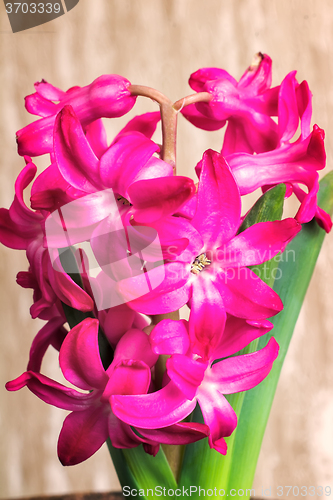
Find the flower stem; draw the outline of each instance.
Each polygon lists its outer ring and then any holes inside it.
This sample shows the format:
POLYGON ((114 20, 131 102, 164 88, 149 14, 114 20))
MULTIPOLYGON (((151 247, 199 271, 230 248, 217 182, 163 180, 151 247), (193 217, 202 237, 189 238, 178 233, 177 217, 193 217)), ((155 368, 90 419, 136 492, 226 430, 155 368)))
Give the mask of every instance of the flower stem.
POLYGON ((185 97, 181 99, 180 99, 173 104, 173 108, 178 112, 179 112, 185 107, 191 104, 199 102, 210 102, 212 98, 211 94, 207 92, 199 92, 201 93, 196 93, 185 97))
POLYGON ((158 103, 160 107, 162 126, 162 144, 161 159, 172 166, 174 175, 176 175, 176 140, 177 118, 177 110, 174 109, 172 105, 172 101, 159 91, 150 87, 138 85, 131 85, 129 89, 132 95, 147 97, 158 103))

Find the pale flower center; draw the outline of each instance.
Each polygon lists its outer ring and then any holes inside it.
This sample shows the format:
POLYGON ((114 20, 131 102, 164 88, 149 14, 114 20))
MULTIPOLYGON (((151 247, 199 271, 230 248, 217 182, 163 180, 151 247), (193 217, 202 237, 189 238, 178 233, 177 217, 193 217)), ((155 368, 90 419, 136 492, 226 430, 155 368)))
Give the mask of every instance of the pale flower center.
POLYGON ((211 264, 211 260, 208 259, 206 255, 206 253, 203 253, 196 257, 191 266, 191 272, 194 274, 199 274, 205 267, 210 265, 211 264))

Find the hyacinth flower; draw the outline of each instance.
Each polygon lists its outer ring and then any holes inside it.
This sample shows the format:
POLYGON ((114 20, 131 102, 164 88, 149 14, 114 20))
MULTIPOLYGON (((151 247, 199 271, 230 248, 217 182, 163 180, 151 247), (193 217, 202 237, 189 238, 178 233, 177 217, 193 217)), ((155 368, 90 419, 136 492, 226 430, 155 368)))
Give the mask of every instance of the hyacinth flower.
POLYGON ((94 80, 91 84, 84 87, 74 87, 65 92, 44 81, 35 83, 36 92, 26 97, 25 103, 27 111, 43 118, 30 124, 17 132, 18 151, 20 155, 37 156, 52 152, 53 146, 53 129, 56 116, 65 105, 71 105, 85 128, 92 123, 98 121, 93 128, 101 128, 102 124, 98 120, 103 117, 112 118, 122 116, 132 109, 137 98, 131 95, 129 89, 130 83, 127 79, 117 75, 104 75, 94 80))
POLYGON ((63 465, 72 465, 82 462, 94 454, 109 437, 113 446, 117 448, 131 448, 143 443, 146 451, 151 454, 156 455, 160 443, 181 444, 192 442, 207 436, 208 431, 205 425, 198 423, 179 423, 160 429, 156 428, 151 432, 144 429, 137 429, 138 434, 113 414, 109 402, 111 394, 139 394, 148 392, 151 381, 151 369, 158 356, 152 352, 147 335, 140 330, 132 329, 127 332, 118 343, 112 364, 105 372, 99 353, 98 338, 98 320, 88 318, 72 329, 62 343, 59 355, 60 366, 66 380, 85 392, 81 392, 67 387, 35 371, 27 371, 14 381, 8 382, 6 386, 8 390, 14 391, 26 386, 43 401, 71 412, 65 419, 59 438, 58 451, 59 458, 63 465))
POLYGON ((248 319, 263 319, 278 313, 282 308, 282 304, 277 295, 250 270, 246 266, 259 264, 274 257, 278 252, 282 251, 288 243, 300 230, 301 226, 293 219, 258 224, 237 235, 241 220, 241 202, 238 187, 229 167, 218 153, 208 150, 203 157, 197 199, 196 213, 191 222, 184 219, 163 220, 163 227, 155 226, 159 233, 173 232, 175 240, 187 236, 190 242, 188 247, 172 261, 154 269, 151 274, 165 273, 165 277, 160 285, 149 293, 133 300, 143 286, 145 277, 139 276, 120 281, 118 285, 120 292, 134 309, 145 314, 162 314, 177 310, 191 300, 191 306, 197 313, 199 322, 201 305, 210 304, 217 320, 224 323, 226 313, 248 319))
POLYGON ((272 78, 272 62, 269 56, 259 53, 252 64, 245 72, 238 82, 226 71, 218 68, 202 68, 191 75, 189 82, 192 89, 198 92, 207 92, 211 95, 211 99, 208 103, 198 102, 183 109, 182 114, 197 127, 207 130, 217 130, 221 128, 228 122, 222 152, 225 156, 239 150, 249 153, 267 151, 275 148, 278 143, 278 128, 271 116, 277 115, 278 91, 277 87, 270 89, 272 78))
MULTIPOLYGON (((247 342, 267 333, 273 327, 269 322, 253 323, 230 317, 219 344, 209 349, 204 357, 198 357, 192 343, 188 322, 182 321, 162 320, 153 330, 150 335, 150 340, 154 353, 172 355, 166 362, 166 373, 169 380, 161 390, 154 393, 143 395, 111 395, 112 409, 117 416, 129 424, 149 429, 171 425, 190 414, 198 402, 202 412, 205 424, 210 428, 209 445, 222 454, 226 454, 227 448, 224 437, 229 436, 237 426, 237 415, 223 395, 248 390, 258 384, 267 376, 278 353, 278 346, 273 337, 263 350, 242 356, 228 357, 239 351, 247 342)), ((210 337, 212 321, 201 322, 201 338, 210 337)))

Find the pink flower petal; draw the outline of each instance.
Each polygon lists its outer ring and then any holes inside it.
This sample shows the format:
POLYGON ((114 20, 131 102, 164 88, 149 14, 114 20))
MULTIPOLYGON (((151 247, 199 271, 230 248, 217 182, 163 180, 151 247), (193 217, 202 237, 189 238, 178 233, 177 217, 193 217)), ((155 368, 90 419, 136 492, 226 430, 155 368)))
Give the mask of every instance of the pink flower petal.
POLYGON ((248 268, 238 268, 233 269, 227 269, 217 275, 214 283, 221 295, 225 308, 228 313, 241 318, 258 320, 267 318, 278 313, 283 309, 283 305, 279 296, 254 273, 248 268))
POLYGON ((163 354, 186 354, 190 346, 189 337, 186 326, 186 322, 183 320, 176 321, 168 319, 164 319, 156 325, 150 334, 149 339, 151 345, 154 352, 160 355, 163 354))
POLYGON ((273 337, 269 341, 266 347, 257 352, 228 358, 214 364, 208 371, 205 378, 205 384, 213 383, 218 386, 218 390, 224 394, 230 394, 251 389, 257 385, 267 376, 271 369, 274 361, 278 357, 279 346, 273 337))
POLYGON ((192 351, 200 356, 204 359, 209 359, 212 352, 220 342, 223 334, 226 319, 226 315, 222 299, 218 289, 214 286, 214 282, 199 275, 193 282, 192 300, 189 327, 191 341, 192 351))
POLYGON ((163 428, 179 422, 191 413, 196 405, 196 400, 188 401, 175 384, 171 381, 162 389, 154 393, 134 396, 127 396, 115 395, 111 396, 110 401, 113 411, 118 418, 131 425, 147 429, 163 428))
POLYGON ((70 414, 65 418, 62 429, 59 436, 58 447, 58 454, 60 462, 65 466, 76 465, 88 459, 102 446, 109 436, 108 427, 108 422, 107 413, 103 413, 101 405, 78 412, 74 412, 70 414))
POLYGON ((233 176, 222 156, 211 150, 209 150, 204 153, 198 191, 198 201, 196 214, 192 221, 193 226, 197 229, 204 241, 207 249, 215 248, 230 239, 236 232, 240 224, 241 204, 238 188, 233 176))
POLYGON ((208 362, 203 362, 195 360, 181 354, 174 354, 166 361, 167 373, 170 378, 178 387, 186 397, 189 400, 193 400, 200 385, 204 377, 208 362))
POLYGON ((71 383, 84 390, 89 390, 96 388, 103 390, 108 381, 108 377, 103 367, 100 356, 98 341, 98 329, 99 325, 98 320, 90 318, 86 318, 69 332, 61 348, 59 356, 60 366, 65 378, 71 383))

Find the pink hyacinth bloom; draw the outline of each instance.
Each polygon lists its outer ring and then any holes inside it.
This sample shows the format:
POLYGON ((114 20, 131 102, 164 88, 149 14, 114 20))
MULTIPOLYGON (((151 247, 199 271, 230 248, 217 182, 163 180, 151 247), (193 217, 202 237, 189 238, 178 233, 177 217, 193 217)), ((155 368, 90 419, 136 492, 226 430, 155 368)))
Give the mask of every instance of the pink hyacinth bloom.
POLYGON ((162 224, 154 224, 162 240, 172 233, 174 239, 188 238, 189 244, 186 249, 172 260, 168 260, 163 267, 156 267, 151 273, 157 277, 159 273, 165 273, 165 277, 160 285, 149 293, 138 298, 138 291, 144 286, 144 278, 140 276, 118 282, 119 291, 133 309, 146 314, 159 314, 177 310, 190 300, 192 309, 199 316, 213 316, 217 322, 224 322, 226 312, 238 317, 249 319, 263 319, 278 313, 283 307, 278 295, 254 274, 247 266, 259 264, 274 257, 278 252, 283 251, 288 242, 300 231, 301 227, 294 219, 256 224, 240 234, 236 235, 241 222, 241 204, 239 190, 230 169, 220 154, 209 150, 203 156, 199 186, 197 196, 197 207, 195 215, 191 222, 181 218, 173 217, 164 219, 162 224), (205 308, 206 314, 202 315, 201 308, 205 308))
POLYGON ((162 429, 156 428, 151 431, 137 428, 139 435, 113 414, 109 402, 111 394, 143 394, 148 391, 151 381, 151 369, 158 356, 152 352, 147 335, 142 331, 134 329, 128 331, 118 343, 113 362, 107 370, 103 369, 98 346, 98 320, 88 318, 72 329, 63 341, 60 351, 60 366, 65 378, 84 392, 69 388, 34 371, 27 371, 17 379, 7 383, 6 388, 11 391, 27 386, 34 394, 47 403, 72 412, 65 419, 58 441, 58 456, 63 465, 74 465, 87 459, 95 453, 109 437, 115 448, 131 448, 143 443, 147 452, 157 454, 159 443, 176 444, 184 444, 196 441, 208 435, 208 429, 204 424, 177 423, 162 429))
POLYGON ((246 71, 238 82, 224 70, 216 68, 203 68, 192 74, 189 81, 191 87, 198 92, 209 92, 212 96, 212 100, 208 103, 197 103, 186 107, 181 111, 187 119, 196 126, 208 130, 216 130, 224 126, 228 122, 222 154, 226 155, 236 151, 242 151, 250 153, 267 151, 276 148, 278 141, 278 127, 270 116, 277 115, 278 95, 279 88, 270 89, 272 77, 272 60, 266 55, 258 54, 256 60, 246 71))
MULTIPOLYGON (((71 105, 75 111, 81 123, 84 128, 103 117, 108 118, 119 117, 131 110, 135 103, 136 97, 131 95, 129 90, 130 82, 126 79, 118 75, 103 75, 90 84, 84 87, 74 87, 65 92, 43 81, 35 83, 36 93, 26 97, 26 107, 29 112, 43 118, 30 124, 17 132, 18 151, 20 155, 38 156, 43 154, 52 152, 53 144, 53 129, 56 115, 66 105, 71 105)), ((96 126, 100 126, 100 122, 96 126)))
MULTIPOLYGON (((200 358, 193 352, 190 328, 186 321, 163 320, 155 327, 150 336, 151 345, 156 353, 171 355, 167 362, 167 376, 169 381, 161 390, 151 394, 143 395, 120 396, 116 395, 111 396, 111 405, 115 414, 128 424, 148 428, 168 426, 191 413, 198 402, 202 412, 205 424, 210 428, 209 446, 226 455, 227 447, 224 438, 232 433, 237 424, 237 416, 224 395, 247 390, 257 385, 267 376, 278 353, 278 345, 273 337, 264 349, 250 354, 219 360, 236 353, 250 341, 268 332, 273 326, 267 321, 253 323, 230 317, 227 322, 222 339, 215 348, 210 348, 206 357, 200 358)), ((212 322, 202 322, 200 335, 203 339, 206 334, 211 338, 210 326, 212 322)))

